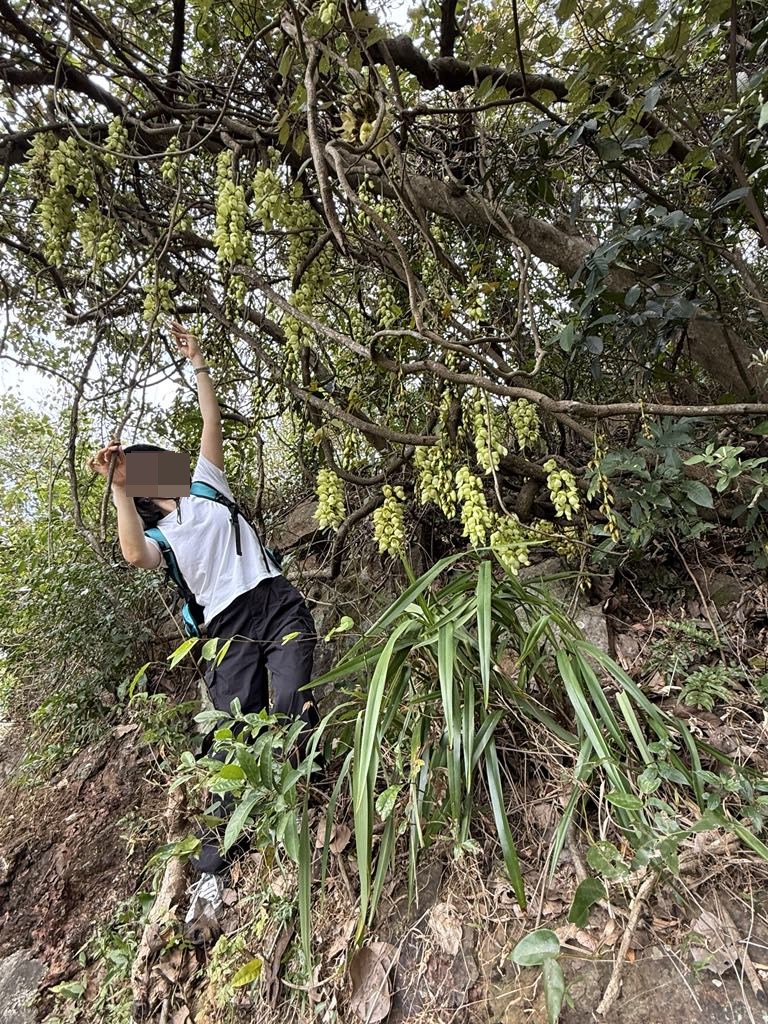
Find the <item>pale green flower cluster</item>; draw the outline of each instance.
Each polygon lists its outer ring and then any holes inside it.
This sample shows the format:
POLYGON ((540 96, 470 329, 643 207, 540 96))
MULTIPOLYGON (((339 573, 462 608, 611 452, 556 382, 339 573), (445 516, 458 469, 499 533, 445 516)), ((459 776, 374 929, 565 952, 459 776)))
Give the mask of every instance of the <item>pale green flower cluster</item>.
POLYGON ((318 507, 313 516, 321 527, 337 530, 346 517, 343 482, 331 469, 323 468, 318 472, 317 485, 318 507))
POLYGON ((374 536, 379 545, 380 552, 392 555, 402 555, 404 551, 404 530, 405 494, 402 487, 393 487, 386 485, 382 488, 385 499, 383 504, 373 512, 374 536))

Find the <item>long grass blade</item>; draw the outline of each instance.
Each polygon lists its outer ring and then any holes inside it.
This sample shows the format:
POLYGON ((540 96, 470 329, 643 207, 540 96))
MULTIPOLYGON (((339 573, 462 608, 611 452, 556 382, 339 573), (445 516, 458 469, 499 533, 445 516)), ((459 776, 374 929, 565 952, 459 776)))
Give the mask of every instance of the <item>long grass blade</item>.
POLYGON ((485 751, 485 758, 488 788, 501 849, 508 876, 511 882, 520 908, 525 909, 526 903, 524 882, 520 867, 516 849, 509 825, 505 807, 495 742, 491 737, 485 751))
POLYGON ((308 804, 305 796, 302 813, 299 843, 298 899, 299 905, 299 917, 301 941, 306 978, 312 978, 312 936, 311 913, 311 891, 312 845, 310 841, 308 804))
POLYGON ((487 559, 479 564, 476 592, 477 610, 477 628, 480 671, 483 695, 483 708, 487 710, 489 702, 491 662, 491 587, 492 583, 491 564, 487 559))

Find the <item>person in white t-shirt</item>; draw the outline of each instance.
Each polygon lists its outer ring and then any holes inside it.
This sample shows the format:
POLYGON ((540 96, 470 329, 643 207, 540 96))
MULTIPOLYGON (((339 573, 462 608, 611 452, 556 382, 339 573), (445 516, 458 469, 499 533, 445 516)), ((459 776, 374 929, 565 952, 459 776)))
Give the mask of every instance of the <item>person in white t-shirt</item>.
MULTIPOLYGON (((234 638, 222 662, 206 672, 206 682, 214 707, 227 712, 236 697, 244 713, 259 711, 268 706, 268 672, 272 690, 272 712, 305 721, 308 729, 319 721, 311 690, 303 689, 311 679, 316 632, 312 617, 302 595, 267 557, 264 547, 251 525, 239 517, 240 554, 229 509, 218 503, 192 494, 175 498, 131 497, 126 494, 125 451, 164 451, 153 444, 124 447, 114 443, 103 448, 88 462, 90 468, 106 477, 114 457, 112 486, 121 551, 130 564, 148 570, 164 566, 161 548, 143 532, 156 525, 164 534, 175 556, 182 576, 204 611, 204 624, 209 637, 234 638), (287 634, 296 634, 289 643, 282 642, 287 634)), ((190 361, 195 371, 203 424, 199 457, 192 478, 210 484, 232 500, 233 495, 224 472, 223 440, 218 402, 197 338, 175 322, 170 327, 178 348, 190 361)), ((202 852, 190 862, 207 879, 223 871, 227 863, 219 851, 218 830, 201 831, 202 852)), ((229 809, 224 803, 218 810, 223 814, 229 809)))

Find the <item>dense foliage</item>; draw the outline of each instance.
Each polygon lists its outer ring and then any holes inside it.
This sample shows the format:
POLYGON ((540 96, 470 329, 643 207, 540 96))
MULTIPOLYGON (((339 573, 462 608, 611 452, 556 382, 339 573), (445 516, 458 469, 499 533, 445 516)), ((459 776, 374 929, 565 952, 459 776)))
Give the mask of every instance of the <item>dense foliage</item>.
MULTIPOLYGON (((766 62, 768 26, 761 3, 718 1, 423 3, 412 14, 411 36, 399 35, 361 2, 112 4, 0 1, 0 71, 5 82, 1 230, 6 301, 16 311, 4 340, 6 356, 57 375, 77 399, 69 430, 74 440, 91 414, 105 431, 150 433, 158 421, 144 390, 165 376, 184 382, 162 328, 169 312, 198 327, 210 357, 227 425, 247 472, 259 476, 262 451, 273 458, 267 480, 305 478, 320 493, 319 523, 337 531, 337 556, 343 553, 348 517, 376 513, 374 532, 382 552, 402 553, 420 522, 433 525, 450 546, 492 544, 510 570, 527 561, 530 544, 551 542, 573 555, 639 550, 671 530, 693 538, 720 520, 733 522, 760 565, 765 563, 766 474, 757 447, 768 411, 766 292, 766 62)), ((194 443, 194 393, 187 381, 170 417, 176 443, 194 443)))

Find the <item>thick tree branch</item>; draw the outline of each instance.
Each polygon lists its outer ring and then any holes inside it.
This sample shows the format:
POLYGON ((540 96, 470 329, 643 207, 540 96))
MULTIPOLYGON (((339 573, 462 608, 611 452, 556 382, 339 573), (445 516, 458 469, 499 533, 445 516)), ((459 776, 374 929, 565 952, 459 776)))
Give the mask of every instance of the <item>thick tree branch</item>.
POLYGON ((182 69, 182 65, 185 25, 185 0, 173 0, 173 30, 171 48, 168 65, 168 76, 172 81, 177 78, 182 69))

